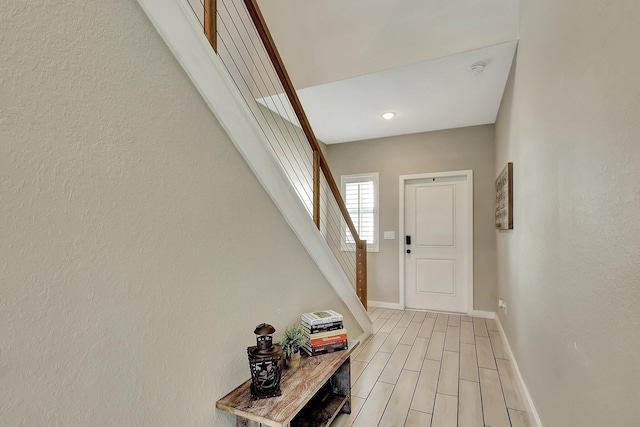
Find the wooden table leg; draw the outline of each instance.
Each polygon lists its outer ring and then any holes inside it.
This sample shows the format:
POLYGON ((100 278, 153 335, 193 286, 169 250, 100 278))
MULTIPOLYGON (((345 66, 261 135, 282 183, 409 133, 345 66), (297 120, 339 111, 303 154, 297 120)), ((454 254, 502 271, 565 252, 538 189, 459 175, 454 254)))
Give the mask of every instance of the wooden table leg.
POLYGON ((236 415, 236 427, 259 427, 262 425, 261 424, 255 421, 246 419, 242 417, 236 415))
POLYGON ((348 357, 345 362, 341 365, 331 378, 331 384, 333 393, 339 395, 349 397, 341 409, 340 412, 350 414, 351 412, 351 391, 350 368, 350 357, 348 357))

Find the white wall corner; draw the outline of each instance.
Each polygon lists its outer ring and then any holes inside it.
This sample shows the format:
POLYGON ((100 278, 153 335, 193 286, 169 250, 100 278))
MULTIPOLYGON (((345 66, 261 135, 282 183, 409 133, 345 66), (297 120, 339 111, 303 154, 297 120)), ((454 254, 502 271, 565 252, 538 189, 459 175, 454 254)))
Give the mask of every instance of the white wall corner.
POLYGON ((209 45, 197 20, 184 1, 176 0, 137 0, 160 35, 170 49, 256 176, 338 296, 345 304, 366 335, 372 333, 372 322, 357 296, 355 291, 322 235, 315 226, 257 125, 220 60, 209 45))
POLYGON ((520 370, 505 333, 499 317, 494 315, 500 334, 504 344, 510 360, 512 363, 513 370, 516 376, 516 383, 520 390, 522 396, 524 396, 524 403, 526 407, 530 422, 533 427, 543 427, 542 423, 531 396, 521 374, 520 370))

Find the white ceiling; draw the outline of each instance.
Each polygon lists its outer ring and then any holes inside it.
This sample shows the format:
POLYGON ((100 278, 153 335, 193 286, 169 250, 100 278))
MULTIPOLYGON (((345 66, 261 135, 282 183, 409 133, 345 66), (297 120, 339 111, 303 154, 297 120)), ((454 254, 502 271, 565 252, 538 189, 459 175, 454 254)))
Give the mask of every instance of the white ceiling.
MULTIPOLYGON (((328 144, 445 129, 493 123, 495 122, 517 43, 513 41, 442 58, 298 90, 297 92, 317 138, 328 144), (485 71, 475 76, 468 71, 470 65, 479 62, 486 64, 485 71), (398 114, 391 120, 384 120, 380 115, 388 110, 398 114)), ((277 107, 290 106, 284 99, 284 94, 257 100, 278 113, 277 107)), ((287 117, 295 117, 291 109, 279 113, 287 117)))
MULTIPOLYGON (((515 50, 518 33, 518 0, 259 0, 261 9, 317 137, 327 144, 480 124, 494 123, 515 50), (476 77, 467 72, 469 65, 479 61, 487 63, 485 71, 476 77), (389 110, 397 112, 397 117, 390 121, 383 120, 379 114, 389 110)), ((269 106, 274 99, 264 98, 260 101, 269 106)))

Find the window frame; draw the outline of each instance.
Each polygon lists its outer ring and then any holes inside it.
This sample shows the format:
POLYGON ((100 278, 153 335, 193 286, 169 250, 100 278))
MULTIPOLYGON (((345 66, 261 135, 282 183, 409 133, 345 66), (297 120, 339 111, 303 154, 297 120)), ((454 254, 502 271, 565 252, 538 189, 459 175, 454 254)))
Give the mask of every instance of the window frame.
MULTIPOLYGON (((367 241, 367 252, 379 252, 379 172, 373 172, 371 173, 355 174, 341 175, 341 193, 346 206, 347 205, 346 192, 346 187, 348 183, 367 182, 373 182, 374 201, 373 216, 374 225, 373 226, 373 242, 367 241)), ((355 244, 346 242, 347 232, 346 222, 343 217, 341 220, 341 251, 355 251, 355 244)))

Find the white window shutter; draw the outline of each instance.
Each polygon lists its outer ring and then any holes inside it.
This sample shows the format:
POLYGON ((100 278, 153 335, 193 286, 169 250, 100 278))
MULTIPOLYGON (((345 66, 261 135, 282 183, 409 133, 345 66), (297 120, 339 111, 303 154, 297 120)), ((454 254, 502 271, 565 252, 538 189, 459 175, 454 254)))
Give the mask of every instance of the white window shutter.
MULTIPOLYGON (((377 174, 368 174, 364 175, 351 175, 342 177, 343 191, 346 207, 351 217, 353 223, 359 235, 360 239, 366 240, 369 250, 376 251, 378 246, 377 237, 377 208, 377 174)), ((345 223, 344 232, 344 244, 353 246, 355 242, 353 237, 345 223)))

